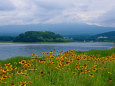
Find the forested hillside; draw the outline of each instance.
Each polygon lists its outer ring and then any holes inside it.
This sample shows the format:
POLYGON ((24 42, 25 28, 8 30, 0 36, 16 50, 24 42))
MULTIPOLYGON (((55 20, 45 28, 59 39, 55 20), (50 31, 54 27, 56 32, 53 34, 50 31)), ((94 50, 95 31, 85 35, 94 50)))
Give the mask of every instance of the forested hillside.
POLYGON ((97 41, 100 42, 100 41, 105 42, 115 42, 115 31, 110 31, 112 32, 107 32, 95 35, 90 37, 89 40, 97 41))
POLYGON ((15 38, 13 41, 14 42, 62 42, 66 41, 61 35, 53 33, 54 32, 47 32, 49 31, 44 32, 36 31, 28 31, 24 33, 23 33, 16 37, 15 38))

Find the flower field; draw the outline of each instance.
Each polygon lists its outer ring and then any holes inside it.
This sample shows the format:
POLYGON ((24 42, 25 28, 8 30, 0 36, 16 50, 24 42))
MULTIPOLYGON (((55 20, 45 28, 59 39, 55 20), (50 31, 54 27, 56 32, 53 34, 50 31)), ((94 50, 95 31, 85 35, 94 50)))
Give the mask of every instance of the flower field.
POLYGON ((43 52, 43 56, 41 57, 35 54, 32 55, 32 57, 16 57, 5 60, 0 60, 0 86, 115 86, 115 49, 112 49, 108 50, 100 50, 82 51, 77 51, 73 50, 67 51, 62 51, 60 52, 55 50, 50 52, 43 52))

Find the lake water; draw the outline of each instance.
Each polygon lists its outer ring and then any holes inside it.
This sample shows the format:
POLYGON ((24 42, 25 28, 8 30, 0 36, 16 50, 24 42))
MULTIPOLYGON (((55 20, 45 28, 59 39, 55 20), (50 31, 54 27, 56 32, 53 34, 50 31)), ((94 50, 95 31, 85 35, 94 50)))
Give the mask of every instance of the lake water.
POLYGON ((32 44, 16 43, 0 43, 0 59, 4 59, 17 56, 32 56, 32 54, 36 54, 41 56, 43 51, 49 52, 55 50, 53 49, 60 51, 75 50, 84 51, 94 49, 108 49, 108 47, 112 47, 115 46, 115 44, 98 43, 79 43, 75 42, 73 43, 38 43, 32 44))

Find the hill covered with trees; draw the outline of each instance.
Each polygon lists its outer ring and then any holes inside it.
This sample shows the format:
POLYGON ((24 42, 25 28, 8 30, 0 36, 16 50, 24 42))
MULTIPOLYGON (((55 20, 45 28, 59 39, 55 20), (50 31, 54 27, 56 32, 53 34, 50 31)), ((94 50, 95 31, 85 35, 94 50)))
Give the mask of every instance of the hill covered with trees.
POLYGON ((13 42, 65 42, 66 41, 61 35, 53 33, 54 32, 45 31, 47 32, 35 31, 27 31, 27 32, 20 34, 14 38, 13 42))
POLYGON ((109 31, 111 32, 107 32, 95 35, 90 37, 88 40, 91 40, 101 42, 115 42, 115 31, 109 31))

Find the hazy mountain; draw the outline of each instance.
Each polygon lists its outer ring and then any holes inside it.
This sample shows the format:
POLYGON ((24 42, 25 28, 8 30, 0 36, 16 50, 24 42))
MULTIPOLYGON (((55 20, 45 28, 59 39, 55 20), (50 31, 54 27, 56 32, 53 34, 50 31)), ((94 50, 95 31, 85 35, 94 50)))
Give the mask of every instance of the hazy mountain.
POLYGON ((4 26, 0 26, 0 35, 8 35, 13 36, 17 35, 21 33, 23 33, 27 31, 51 31, 59 34, 66 35, 84 35, 82 34, 89 35, 93 35, 105 32, 111 31, 115 31, 115 28, 109 27, 104 27, 91 25, 81 24, 40 24, 36 25, 12 25, 4 26))

